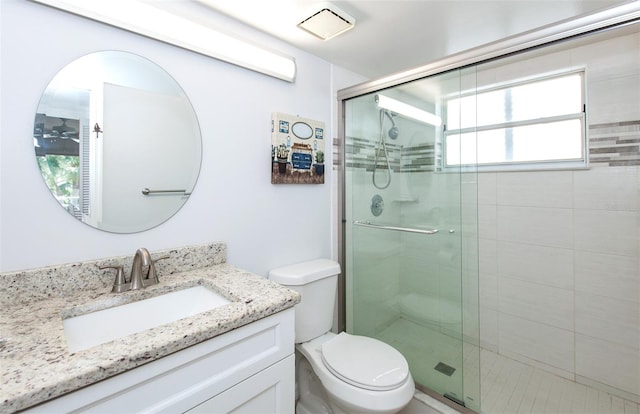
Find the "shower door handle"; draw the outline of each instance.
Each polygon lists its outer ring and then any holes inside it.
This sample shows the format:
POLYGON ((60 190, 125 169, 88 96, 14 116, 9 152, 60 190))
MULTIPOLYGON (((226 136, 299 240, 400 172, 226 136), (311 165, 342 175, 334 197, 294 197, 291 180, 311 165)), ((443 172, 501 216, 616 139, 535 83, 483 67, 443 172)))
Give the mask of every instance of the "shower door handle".
POLYGON ((369 221, 364 221, 354 220, 353 224, 358 226, 388 230, 407 232, 413 233, 433 235, 440 231, 437 229, 426 229, 403 227, 386 225, 373 223, 369 221))

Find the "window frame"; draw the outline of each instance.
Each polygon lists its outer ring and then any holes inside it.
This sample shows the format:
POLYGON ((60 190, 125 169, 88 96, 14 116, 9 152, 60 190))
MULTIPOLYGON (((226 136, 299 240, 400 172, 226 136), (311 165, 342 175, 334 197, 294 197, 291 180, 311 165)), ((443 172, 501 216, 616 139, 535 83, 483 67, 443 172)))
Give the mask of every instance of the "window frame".
POLYGON ((510 81, 498 83, 457 94, 444 97, 441 103, 443 119, 447 119, 448 101, 500 90, 504 90, 523 85, 527 85, 552 79, 565 77, 577 74, 580 75, 581 111, 575 113, 514 121, 448 130, 448 124, 443 124, 440 141, 440 170, 444 172, 449 171, 453 172, 473 170, 478 171, 521 171, 583 169, 588 169, 589 165, 588 131, 587 124, 587 97, 586 93, 587 75, 586 67, 581 66, 572 68, 529 76, 510 81), (513 161, 482 163, 471 163, 447 164, 447 136, 501 129, 505 130, 519 126, 538 125, 559 122, 568 120, 579 120, 581 127, 580 135, 581 157, 569 159, 554 159, 527 161, 513 161))

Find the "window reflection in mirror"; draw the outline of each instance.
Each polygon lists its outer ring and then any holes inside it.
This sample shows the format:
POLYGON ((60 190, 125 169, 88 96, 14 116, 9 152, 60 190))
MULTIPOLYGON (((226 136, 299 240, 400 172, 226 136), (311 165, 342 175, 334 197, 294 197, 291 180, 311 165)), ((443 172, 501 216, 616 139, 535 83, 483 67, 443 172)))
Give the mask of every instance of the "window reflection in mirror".
POLYGON ((38 165, 45 183, 51 192, 65 209, 78 218, 81 218, 80 213, 81 209, 79 196, 80 192, 79 120, 72 120, 65 118, 54 118, 41 114, 36 114, 34 133, 34 143, 38 165))

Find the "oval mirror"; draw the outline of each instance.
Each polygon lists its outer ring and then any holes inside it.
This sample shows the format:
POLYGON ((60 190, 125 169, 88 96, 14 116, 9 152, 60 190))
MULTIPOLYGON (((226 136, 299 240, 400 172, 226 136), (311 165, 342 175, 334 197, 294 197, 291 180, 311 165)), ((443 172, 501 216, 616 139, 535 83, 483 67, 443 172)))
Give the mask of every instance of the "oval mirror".
POLYGON ((155 63, 132 53, 117 51, 101 51, 84 56, 70 63, 55 76, 44 92, 37 108, 34 125, 34 144, 37 163, 47 187, 63 208, 79 220, 98 229, 118 233, 131 233, 147 230, 167 220, 181 208, 193 190, 200 170, 202 145, 199 126, 194 110, 183 90, 171 76, 155 63))
POLYGON ((297 122, 292 125, 292 131, 294 135, 298 138, 303 139, 308 139, 312 137, 313 135, 313 130, 311 126, 304 122, 297 122))

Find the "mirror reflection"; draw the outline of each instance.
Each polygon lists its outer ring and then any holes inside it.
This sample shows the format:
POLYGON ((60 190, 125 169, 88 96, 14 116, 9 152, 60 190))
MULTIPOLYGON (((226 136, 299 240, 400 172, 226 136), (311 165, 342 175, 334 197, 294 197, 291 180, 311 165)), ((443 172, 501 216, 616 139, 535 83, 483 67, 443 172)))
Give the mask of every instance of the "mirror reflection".
POLYGON ((312 137, 313 135, 313 130, 310 125, 304 122, 297 122, 293 124, 292 129, 293 134, 298 138, 303 139, 308 139, 312 137))
POLYGON ((201 137, 196 115, 185 93, 172 77, 155 63, 134 54, 118 51, 103 51, 84 56, 69 64, 56 75, 42 95, 34 120, 34 141, 36 160, 46 185, 62 207, 79 220, 98 229, 119 233, 131 233, 150 229, 165 221, 179 210, 191 194, 199 173, 201 160, 201 137))

